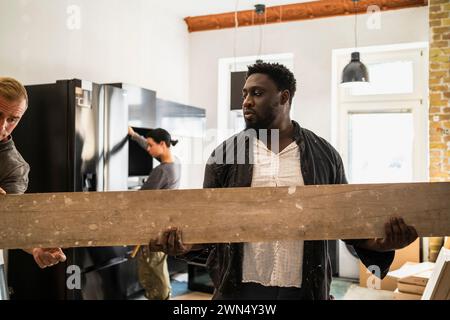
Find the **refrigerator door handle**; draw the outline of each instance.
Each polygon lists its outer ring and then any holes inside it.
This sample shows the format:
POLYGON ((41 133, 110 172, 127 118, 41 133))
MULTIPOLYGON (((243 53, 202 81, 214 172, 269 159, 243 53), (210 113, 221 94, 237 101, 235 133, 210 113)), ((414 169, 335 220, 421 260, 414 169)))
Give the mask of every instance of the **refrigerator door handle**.
POLYGON ((95 173, 88 173, 83 175, 83 192, 96 191, 96 177, 95 173))

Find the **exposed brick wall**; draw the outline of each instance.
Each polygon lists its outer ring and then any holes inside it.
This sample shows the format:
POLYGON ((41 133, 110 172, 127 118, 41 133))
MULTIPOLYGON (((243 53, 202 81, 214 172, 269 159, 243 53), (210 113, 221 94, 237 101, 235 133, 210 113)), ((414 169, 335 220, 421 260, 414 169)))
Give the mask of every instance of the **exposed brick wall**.
POLYGON ((429 80, 430 94, 430 108, 429 112, 430 130, 430 178, 432 182, 445 181, 450 181, 450 0, 429 0, 430 48, 429 80))
MULTIPOLYGON (((446 181, 450 181, 450 0, 429 0, 430 49, 429 75, 430 101, 429 119, 430 123, 429 129, 430 143, 430 180, 433 182, 446 181)), ((445 238, 429 238, 429 245, 428 260, 435 261, 445 238)))

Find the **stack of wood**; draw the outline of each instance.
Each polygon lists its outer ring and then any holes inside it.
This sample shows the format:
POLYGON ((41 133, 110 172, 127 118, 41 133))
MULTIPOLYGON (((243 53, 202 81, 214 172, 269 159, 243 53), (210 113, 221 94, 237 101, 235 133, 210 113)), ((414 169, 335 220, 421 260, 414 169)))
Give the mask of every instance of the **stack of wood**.
POLYGON ((397 291, 397 295, 399 300, 420 300, 425 290, 425 288, 432 274, 432 270, 429 270, 422 272, 415 275, 399 279, 398 282, 397 291))
POLYGON ((425 290, 427 284, 432 274, 434 266, 434 263, 429 262, 419 263, 415 263, 407 262, 399 269, 389 273, 388 275, 397 279, 397 288, 394 293, 394 298, 397 300, 421 300, 423 294, 425 290))

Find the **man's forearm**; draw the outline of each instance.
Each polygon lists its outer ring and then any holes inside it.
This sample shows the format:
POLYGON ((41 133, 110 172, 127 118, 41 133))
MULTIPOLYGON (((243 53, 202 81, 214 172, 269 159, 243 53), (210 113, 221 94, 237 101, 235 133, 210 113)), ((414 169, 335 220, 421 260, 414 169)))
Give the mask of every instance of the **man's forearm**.
POLYGON ((203 244, 195 244, 191 247, 190 251, 197 251, 205 249, 206 246, 203 244))
POLYGON ((378 243, 377 239, 362 239, 364 240, 359 240, 354 242, 353 245, 354 247, 358 247, 358 248, 370 250, 380 252, 392 251, 391 250, 387 250, 380 246, 379 241, 378 243))

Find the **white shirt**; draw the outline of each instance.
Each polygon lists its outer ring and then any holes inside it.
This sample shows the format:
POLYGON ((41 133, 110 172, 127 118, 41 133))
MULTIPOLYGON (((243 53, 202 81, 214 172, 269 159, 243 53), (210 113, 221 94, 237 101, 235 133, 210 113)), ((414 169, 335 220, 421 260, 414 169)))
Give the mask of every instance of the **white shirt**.
MULTIPOLYGON (((244 243, 243 270, 243 282, 251 282, 258 283, 265 286, 296 287, 300 288, 302 284, 302 277, 303 255, 304 242, 299 240, 293 241, 283 241, 252 243, 244 243)), ((262 187, 293 186, 304 185, 300 164, 300 151, 295 141, 278 154, 274 154, 264 143, 256 139, 253 150, 254 159, 252 187, 262 187)))

